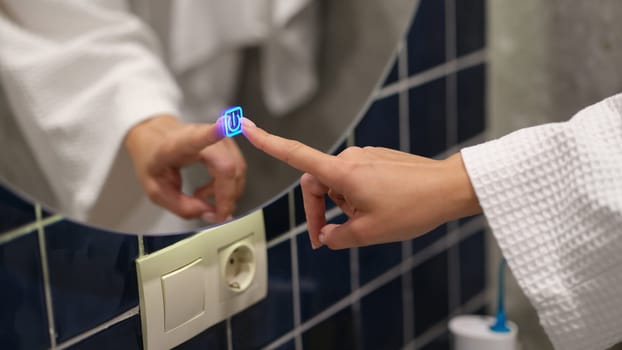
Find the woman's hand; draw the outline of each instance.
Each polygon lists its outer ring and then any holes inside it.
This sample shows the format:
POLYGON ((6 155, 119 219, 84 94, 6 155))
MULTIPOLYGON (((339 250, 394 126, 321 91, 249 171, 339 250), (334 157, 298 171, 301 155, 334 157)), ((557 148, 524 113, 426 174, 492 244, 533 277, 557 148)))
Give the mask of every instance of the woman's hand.
POLYGON ((308 227, 312 246, 316 248, 324 244, 333 249, 344 248, 405 240, 426 233, 444 222, 482 212, 459 153, 445 160, 434 160, 385 148, 369 147, 350 147, 336 156, 324 154, 299 142, 272 135, 257 127, 247 119, 243 119, 244 132, 249 141, 258 148, 306 173, 300 178, 308 227), (324 195, 329 196, 350 218, 342 225, 326 224, 324 195))
POLYGON ((185 124, 172 116, 165 115, 154 117, 132 128, 128 133, 125 140, 125 146, 133 161, 136 173, 146 193, 153 202, 185 219, 200 218, 210 222, 221 222, 233 215, 236 200, 240 197, 245 185, 246 163, 236 143, 231 139, 223 137, 218 124, 185 124), (183 193, 180 168, 194 163, 204 163, 212 178, 210 182, 196 190, 192 196, 183 193))

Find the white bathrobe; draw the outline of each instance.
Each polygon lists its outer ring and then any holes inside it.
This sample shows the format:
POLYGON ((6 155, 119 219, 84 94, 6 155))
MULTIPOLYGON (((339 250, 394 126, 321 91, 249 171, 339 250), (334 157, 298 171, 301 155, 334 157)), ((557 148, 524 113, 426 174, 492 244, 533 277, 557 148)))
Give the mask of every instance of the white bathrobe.
POLYGON ((568 122, 542 125, 517 131, 502 138, 462 150, 464 162, 485 215, 507 261, 518 282, 537 311, 541 323, 557 350, 596 350, 605 349, 622 340, 622 95, 616 95, 581 111, 568 122))
POLYGON ((269 109, 276 115, 282 115, 306 100, 316 89, 315 64, 315 8, 310 0, 238 0, 216 1, 194 0, 5 0, 0 3, 0 85, 8 96, 11 112, 0 110, 0 118, 14 117, 55 196, 55 204, 65 214, 78 219, 99 222, 102 217, 117 215, 117 229, 148 231, 167 229, 145 226, 145 216, 137 215, 144 209, 153 213, 155 209, 137 187, 130 165, 121 149, 124 136, 131 127, 151 116, 164 113, 176 115, 193 122, 214 121, 228 104, 235 93, 242 48, 251 45, 259 45, 262 67, 262 94, 269 109), (101 203, 104 195, 110 203, 101 203))

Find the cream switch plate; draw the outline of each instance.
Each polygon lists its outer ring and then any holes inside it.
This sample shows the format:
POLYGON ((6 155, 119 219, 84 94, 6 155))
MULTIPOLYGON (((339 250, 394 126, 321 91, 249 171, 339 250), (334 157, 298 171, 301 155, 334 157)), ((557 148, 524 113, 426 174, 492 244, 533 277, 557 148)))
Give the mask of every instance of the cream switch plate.
POLYGON ((260 210, 239 219, 198 233, 161 250, 136 259, 137 267, 143 340, 143 346, 146 350, 169 349, 175 347, 219 322, 263 299, 267 293, 267 260, 263 214, 260 210))

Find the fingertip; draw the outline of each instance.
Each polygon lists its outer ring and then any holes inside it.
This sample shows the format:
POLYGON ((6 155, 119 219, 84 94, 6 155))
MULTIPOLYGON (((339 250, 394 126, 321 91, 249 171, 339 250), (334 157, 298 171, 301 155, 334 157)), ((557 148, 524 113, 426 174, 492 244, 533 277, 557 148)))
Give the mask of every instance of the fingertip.
POLYGON ((226 136, 226 132, 224 122, 224 117, 220 116, 216 121, 216 129, 220 138, 224 138, 226 136))
POLYGON ((241 118, 243 128, 255 128, 257 127, 255 123, 253 121, 246 117, 242 117, 244 118, 241 118))
POLYGON ((206 222, 210 224, 218 223, 217 222, 215 213, 211 212, 207 212, 202 214, 201 219, 206 222))
POLYGON ((251 120, 246 117, 241 118, 242 126, 242 133, 251 143, 255 144, 254 142, 257 136, 256 132, 261 129, 251 120))

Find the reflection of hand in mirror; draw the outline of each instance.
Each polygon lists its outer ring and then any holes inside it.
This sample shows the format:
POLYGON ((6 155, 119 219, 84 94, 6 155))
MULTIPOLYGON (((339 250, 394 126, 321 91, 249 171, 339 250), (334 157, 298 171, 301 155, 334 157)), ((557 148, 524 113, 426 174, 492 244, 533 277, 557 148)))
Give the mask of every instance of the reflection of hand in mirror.
POLYGON ((459 153, 444 160, 434 160, 385 148, 371 147, 350 147, 336 156, 328 155, 296 141, 272 135, 257 127, 247 119, 243 119, 244 134, 254 146, 297 169, 305 172, 301 179, 301 183, 308 228, 312 246, 316 248, 322 245, 335 249, 398 241, 412 238, 429 231, 441 224, 451 220, 482 212, 459 153), (329 196, 350 218, 342 225, 326 224, 324 195, 329 196))
POLYGON ((153 202, 186 219, 201 218, 209 222, 222 222, 233 214, 235 207, 235 202, 240 196, 244 188, 246 171, 246 163, 233 138, 223 138, 218 124, 185 124, 173 116, 163 115, 154 117, 133 127, 128 133, 125 139, 125 146, 133 161, 136 173, 143 188, 153 202), (192 196, 182 193, 182 179, 179 169, 195 163, 204 163, 212 178, 210 182, 197 189, 192 196))

